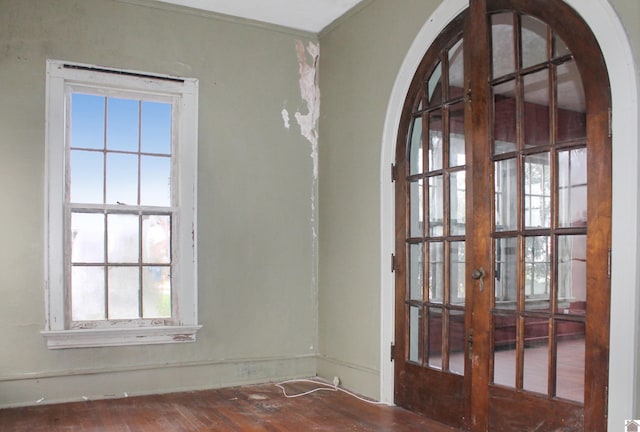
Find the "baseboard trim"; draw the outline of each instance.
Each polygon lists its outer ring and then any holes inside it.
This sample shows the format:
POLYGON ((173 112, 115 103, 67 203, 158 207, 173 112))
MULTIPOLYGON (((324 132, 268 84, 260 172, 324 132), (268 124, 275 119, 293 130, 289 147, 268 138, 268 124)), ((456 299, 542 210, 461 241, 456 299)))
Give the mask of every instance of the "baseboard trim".
POLYGON ((133 396, 189 391, 265 383, 295 378, 312 377, 316 375, 316 355, 304 355, 302 356, 237 359, 231 359, 171 364, 157 364, 120 368, 57 371, 17 376, 0 377, 0 408, 5 408, 79 401, 95 400, 133 396))
POLYGON ((340 380, 342 386, 350 390, 376 400, 380 399, 380 371, 376 369, 359 364, 353 363, 327 356, 318 355, 317 360, 317 375, 331 383, 336 375, 340 380))

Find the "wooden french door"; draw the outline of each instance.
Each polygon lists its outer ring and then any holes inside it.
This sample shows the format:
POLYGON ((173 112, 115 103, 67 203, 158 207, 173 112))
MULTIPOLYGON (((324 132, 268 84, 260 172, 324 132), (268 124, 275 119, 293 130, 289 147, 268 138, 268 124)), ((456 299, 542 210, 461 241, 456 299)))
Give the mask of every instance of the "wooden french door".
POLYGON ((397 144, 396 211, 396 274, 395 403, 449 424, 472 431, 606 431, 609 312, 609 261, 611 222, 611 165, 610 96, 608 76, 597 43, 581 18, 561 0, 471 0, 469 9, 453 21, 429 48, 414 77, 403 110, 397 144))

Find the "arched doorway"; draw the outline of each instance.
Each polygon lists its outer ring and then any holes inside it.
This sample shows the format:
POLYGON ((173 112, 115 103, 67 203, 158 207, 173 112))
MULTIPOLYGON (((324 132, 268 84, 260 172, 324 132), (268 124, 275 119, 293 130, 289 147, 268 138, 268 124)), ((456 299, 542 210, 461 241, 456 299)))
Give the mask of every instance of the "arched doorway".
POLYGON ((403 228, 396 242, 399 261, 396 346, 396 401, 446 421, 479 430, 535 426, 541 410, 549 411, 543 430, 563 428, 603 430, 606 399, 606 376, 601 376, 608 349, 608 326, 585 316, 608 317, 608 290, 595 288, 608 285, 607 253, 609 249, 610 155, 608 82, 601 57, 593 72, 595 38, 586 44, 563 30, 562 19, 584 23, 562 2, 542 10, 523 1, 471 1, 471 14, 459 16, 439 37, 425 57, 410 88, 400 129, 398 155, 397 209, 403 228), (585 336, 582 346, 583 365, 571 369, 585 378, 581 391, 569 391, 562 359, 575 357, 564 342, 585 336), (568 76, 571 87, 584 87, 589 102, 581 112, 573 94, 571 103, 565 98, 568 76), (512 69, 481 54, 493 51, 512 54, 512 69), (588 165, 589 186, 576 180, 579 166, 588 165), (523 406, 536 407, 536 418, 519 415, 523 406), (574 209, 585 189, 590 193, 582 211, 574 209), (467 150, 460 152, 461 131, 466 135, 467 150), (540 41, 533 59, 528 49, 540 41), (483 45, 491 32, 494 45, 483 45), (585 399, 584 382, 589 391, 585 399))

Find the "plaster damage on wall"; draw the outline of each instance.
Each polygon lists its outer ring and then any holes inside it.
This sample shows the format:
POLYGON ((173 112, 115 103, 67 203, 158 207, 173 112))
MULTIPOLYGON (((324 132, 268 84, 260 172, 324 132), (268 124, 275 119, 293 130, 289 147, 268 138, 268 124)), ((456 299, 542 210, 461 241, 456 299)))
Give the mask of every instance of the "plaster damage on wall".
MULTIPOLYGON (((302 41, 296 39, 296 49, 299 67, 299 82, 301 97, 306 106, 306 114, 296 110, 294 116, 300 128, 301 135, 311 143, 311 155, 313 166, 313 172, 311 196, 312 255, 313 259, 312 268, 312 293, 313 301, 317 303, 317 293, 318 255, 317 208, 316 203, 318 187, 318 134, 317 127, 320 110, 320 93, 318 79, 319 44, 309 41, 306 47, 302 41)), ((318 328, 316 316, 316 334, 318 328)), ((289 123, 285 120, 285 127, 289 123)), ((313 345, 309 348, 313 351, 313 345)))
POLYGON ((303 114, 299 111, 294 114, 295 118, 301 129, 301 133, 312 145, 313 172, 314 180, 317 180, 318 174, 318 162, 317 145, 318 141, 317 124, 319 118, 320 106, 320 93, 317 76, 317 68, 319 57, 319 44, 311 42, 307 44, 306 51, 303 43, 297 39, 296 44, 300 78, 299 81, 301 96, 306 103, 307 110, 307 114, 303 114), (307 52, 311 58, 311 62, 307 63, 307 52))

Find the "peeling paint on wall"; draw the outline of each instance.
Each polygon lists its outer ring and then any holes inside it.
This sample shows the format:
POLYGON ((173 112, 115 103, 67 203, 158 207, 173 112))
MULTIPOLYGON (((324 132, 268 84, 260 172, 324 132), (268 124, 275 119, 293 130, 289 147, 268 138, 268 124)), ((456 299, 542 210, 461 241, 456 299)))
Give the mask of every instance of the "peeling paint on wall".
POLYGON ((301 134, 312 144, 313 176, 317 180, 318 172, 318 161, 317 146, 318 142, 317 123, 319 118, 320 106, 320 93, 317 76, 317 69, 319 57, 319 44, 311 42, 308 43, 306 49, 302 41, 296 40, 296 47, 300 76, 299 83, 302 100, 306 103, 307 113, 303 115, 299 110, 294 115, 301 130, 301 134), (307 54, 310 56, 310 62, 308 61, 307 54))
MULTIPOLYGON (((299 68, 299 84, 301 97, 306 106, 306 114, 300 110, 295 112, 294 116, 300 128, 301 135, 311 143, 311 155, 313 166, 313 171, 311 197, 312 261, 312 291, 311 296, 317 307, 318 297, 318 267, 319 253, 317 216, 318 212, 316 204, 318 189, 318 134, 317 127, 320 111, 320 93, 318 81, 318 64, 320 51, 318 43, 308 42, 306 48, 302 41, 296 39, 296 50, 299 68)), ((315 321, 315 333, 318 338, 318 319, 316 314, 315 321)))
POLYGON ((282 118, 284 123, 284 127, 287 129, 291 128, 290 127, 290 120, 288 110, 287 112, 286 108, 281 111, 282 118))

